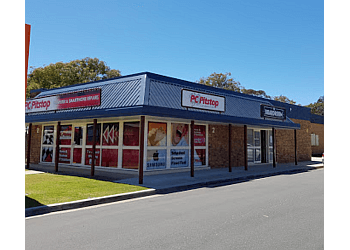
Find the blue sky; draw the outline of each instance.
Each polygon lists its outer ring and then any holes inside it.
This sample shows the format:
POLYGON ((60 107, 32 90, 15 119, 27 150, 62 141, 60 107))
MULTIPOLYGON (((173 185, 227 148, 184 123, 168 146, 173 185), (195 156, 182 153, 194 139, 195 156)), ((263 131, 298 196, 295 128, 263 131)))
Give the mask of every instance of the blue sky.
POLYGON ((39 67, 60 61, 66 62, 87 57, 96 57, 106 62, 111 68, 120 70, 123 75, 147 71, 190 81, 195 81, 214 72, 221 73, 231 72, 233 77, 246 88, 262 89, 269 95, 284 95, 302 105, 313 103, 324 94, 324 12, 323 1, 316 0, 290 1, 271 0, 259 1, 204 1, 188 0, 166 1, 162 0, 134 1, 130 0, 106 1, 68 1, 64 0, 58 1, 27 0, 25 7, 25 23, 32 25, 29 60, 29 66, 39 67))

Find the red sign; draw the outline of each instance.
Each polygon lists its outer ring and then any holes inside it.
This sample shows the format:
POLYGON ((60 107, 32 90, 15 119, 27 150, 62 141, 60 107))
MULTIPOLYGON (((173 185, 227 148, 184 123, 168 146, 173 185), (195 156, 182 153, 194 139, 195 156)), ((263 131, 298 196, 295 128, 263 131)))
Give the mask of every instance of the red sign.
POLYGON ((99 106, 101 103, 101 89, 93 89, 91 90, 81 91, 77 92, 64 94, 60 95, 56 95, 40 98, 30 100, 26 101, 25 108, 25 113, 39 112, 46 111, 50 111, 63 109, 78 108, 84 107, 99 106))
POLYGON ((96 106, 100 105, 100 89, 94 89, 94 90, 79 92, 68 94, 63 95, 59 96, 58 105, 58 109, 65 109, 74 108, 85 107, 96 106))

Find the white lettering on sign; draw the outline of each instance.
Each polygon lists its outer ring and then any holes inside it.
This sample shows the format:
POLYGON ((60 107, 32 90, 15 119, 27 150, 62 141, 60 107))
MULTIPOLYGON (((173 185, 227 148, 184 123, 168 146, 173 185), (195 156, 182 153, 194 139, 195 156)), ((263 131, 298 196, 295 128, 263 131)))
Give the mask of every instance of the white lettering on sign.
POLYGON ((282 111, 270 110, 266 109, 265 112, 266 115, 277 117, 283 117, 283 115, 284 115, 282 111))
POLYGON ((182 106, 187 107, 203 109, 215 111, 224 112, 225 110, 225 97, 213 95, 206 94, 204 93, 187 90, 183 89, 182 92, 182 106))

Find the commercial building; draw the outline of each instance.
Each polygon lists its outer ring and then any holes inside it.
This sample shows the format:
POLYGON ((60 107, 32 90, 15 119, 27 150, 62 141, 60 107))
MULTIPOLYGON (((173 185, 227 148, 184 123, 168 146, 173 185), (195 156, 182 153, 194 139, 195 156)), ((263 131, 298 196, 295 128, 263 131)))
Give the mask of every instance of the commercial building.
POLYGON ((287 104, 271 100, 212 87, 147 72, 136 74, 105 80, 46 90, 42 89, 31 92, 35 97, 26 101, 25 119, 28 130, 27 160, 31 163, 52 163, 58 168, 58 164, 69 164, 77 167, 90 166, 92 175, 95 167, 131 170, 138 170, 141 184, 143 177, 143 172, 147 171, 188 168, 193 176, 196 168, 210 167, 210 168, 243 166, 247 169, 261 163, 285 163, 311 160, 312 153, 323 153, 323 117, 312 115, 309 108, 287 104))

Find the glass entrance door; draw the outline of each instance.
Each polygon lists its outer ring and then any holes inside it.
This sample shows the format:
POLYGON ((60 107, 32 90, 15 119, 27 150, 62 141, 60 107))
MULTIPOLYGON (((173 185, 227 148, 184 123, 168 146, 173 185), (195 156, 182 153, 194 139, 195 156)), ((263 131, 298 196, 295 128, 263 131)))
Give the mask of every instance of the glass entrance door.
POLYGON ((84 138, 83 140, 84 134, 84 127, 75 125, 73 130, 73 134, 72 151, 72 157, 71 157, 73 165, 74 164, 82 164, 83 162, 84 157, 83 152, 83 146, 84 138))
POLYGON ((247 130, 248 140, 247 150, 248 154, 248 162, 255 163, 261 163, 261 135, 260 130, 254 129, 249 129, 247 130))

